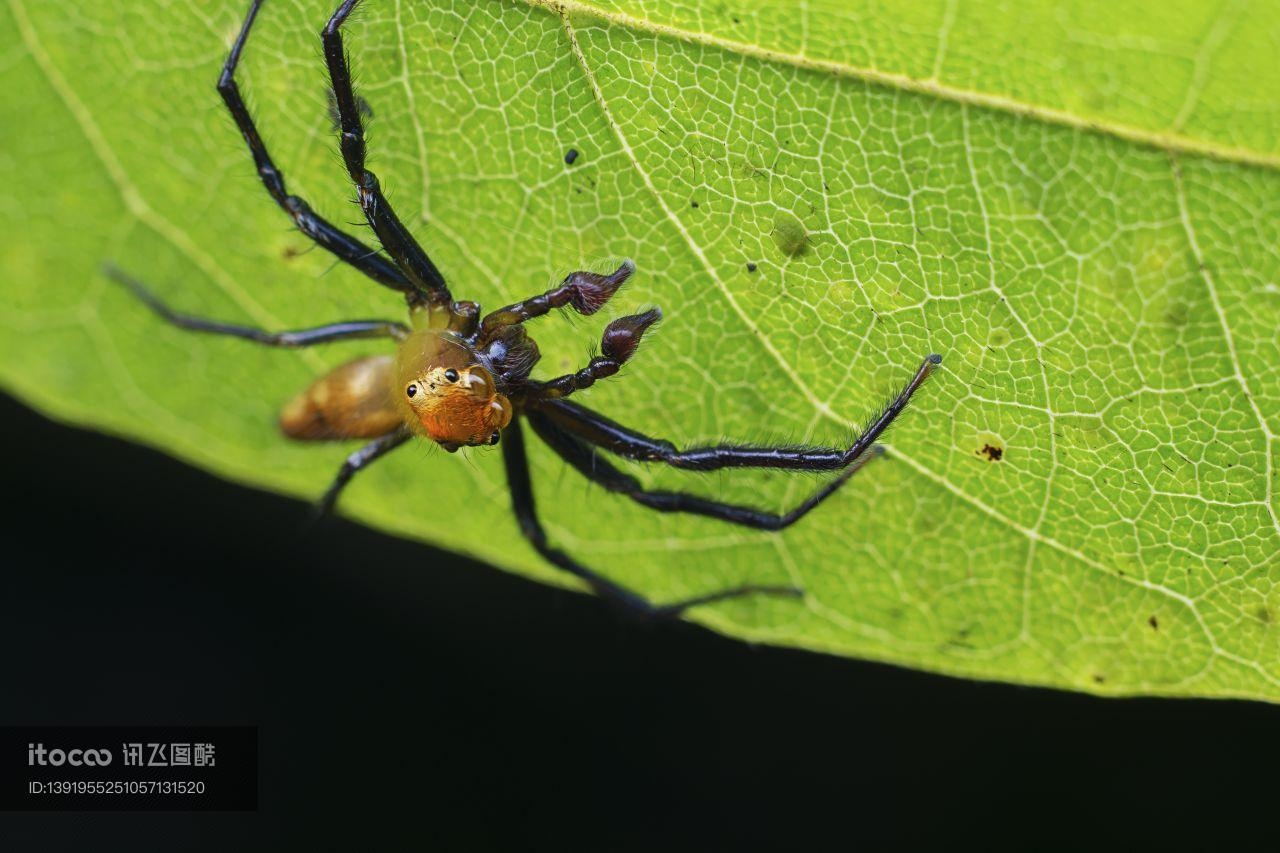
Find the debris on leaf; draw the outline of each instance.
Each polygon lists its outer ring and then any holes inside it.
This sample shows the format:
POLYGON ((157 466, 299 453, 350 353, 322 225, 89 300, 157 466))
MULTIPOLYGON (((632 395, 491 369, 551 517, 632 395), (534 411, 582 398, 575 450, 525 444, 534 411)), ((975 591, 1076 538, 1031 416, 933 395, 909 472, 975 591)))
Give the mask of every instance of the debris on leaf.
POLYGON ((773 238, 780 251, 789 256, 794 256, 800 253, 807 246, 809 239, 807 232, 803 224, 795 215, 782 210, 775 218, 772 233, 773 238))

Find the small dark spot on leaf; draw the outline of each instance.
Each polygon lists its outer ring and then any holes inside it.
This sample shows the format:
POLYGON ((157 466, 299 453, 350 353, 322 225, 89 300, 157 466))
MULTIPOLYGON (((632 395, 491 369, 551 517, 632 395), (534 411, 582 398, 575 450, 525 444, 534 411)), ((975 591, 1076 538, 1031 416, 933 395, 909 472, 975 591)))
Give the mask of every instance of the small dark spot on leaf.
POLYGON ((571 148, 564 154, 564 161, 567 165, 571 165, 579 158, 579 153, 575 148, 571 148))
POLYGON ((1104 683, 1106 679, 1104 675, 1100 673, 1094 673, 1092 677, 1094 682, 1100 684, 1104 683))
POLYGON ((1273 619, 1272 613, 1268 607, 1264 605, 1257 607, 1256 613, 1257 619, 1265 624, 1270 624, 1273 619))
POLYGON ((989 443, 985 443, 982 448, 974 452, 978 455, 986 457, 988 461, 997 462, 1002 460, 1004 449, 997 445, 993 445, 989 443))
POLYGON ((749 262, 745 265, 748 272, 753 273, 757 270, 757 264, 753 262, 749 262))
POLYGON ((1150 626, 1153 630, 1159 630, 1159 624, 1158 619, 1156 615, 1151 615, 1147 621, 1150 626))
POLYGON ((691 200, 691 207, 695 209, 699 207, 699 203, 695 200, 691 200))

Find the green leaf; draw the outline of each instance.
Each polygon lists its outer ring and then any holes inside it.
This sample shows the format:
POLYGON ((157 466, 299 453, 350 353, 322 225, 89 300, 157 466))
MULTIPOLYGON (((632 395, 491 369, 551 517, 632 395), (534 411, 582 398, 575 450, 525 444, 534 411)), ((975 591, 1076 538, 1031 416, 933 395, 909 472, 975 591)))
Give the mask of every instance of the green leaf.
MULTIPOLYGON (((699 518, 657 515, 587 485, 541 447, 534 448, 537 491, 553 539, 572 553, 659 601, 746 582, 802 584, 804 602, 756 599, 697 609, 691 618, 735 636, 966 675, 1116 694, 1280 697, 1280 458, 1280 62, 1280 9, 1273 4, 1205 4, 922 3, 891 12, 872 3, 680 2, 523 3, 368 0, 347 37, 372 117, 370 164, 460 296, 492 306, 539 291, 568 270, 630 255, 641 269, 613 308, 661 303, 668 318, 621 377, 584 395, 593 408, 676 442, 723 437, 840 443, 935 350, 946 362, 885 440, 891 452, 784 535, 757 534, 699 518)), ((400 313, 400 300, 307 244, 265 194, 212 86, 244 5, 3 1, 0 5, 0 259, 3 386, 51 415, 150 443, 225 476, 306 497, 319 495, 348 448, 287 443, 274 428, 279 405, 323 370, 377 345, 285 352, 170 329, 97 272, 104 258, 135 272, 182 311, 277 328, 400 313)), ((451 457, 418 442, 358 477, 343 510, 377 527, 440 544, 550 582, 566 583, 519 539, 496 452, 480 450, 451 457)), ((246 54, 242 81, 289 187, 338 222, 358 220, 330 127, 317 34, 327 2, 268 2, 246 54)), ((781 509, 818 484, 812 477, 742 472, 704 477, 652 469, 651 481, 781 509)), ((604 323, 548 318, 536 325, 546 375, 580 366, 604 323)))

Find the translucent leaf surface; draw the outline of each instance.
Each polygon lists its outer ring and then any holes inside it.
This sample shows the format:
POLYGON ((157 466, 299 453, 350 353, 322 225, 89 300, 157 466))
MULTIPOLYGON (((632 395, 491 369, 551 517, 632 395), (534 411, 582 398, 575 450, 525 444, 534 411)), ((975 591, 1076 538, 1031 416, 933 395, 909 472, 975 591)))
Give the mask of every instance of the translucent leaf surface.
MULTIPOLYGON (((839 443, 934 350, 946 363, 886 439, 892 453, 785 535, 756 534, 695 518, 655 515, 590 487, 537 447, 537 490, 552 536, 568 550, 660 601, 743 582, 795 582, 809 591, 805 602, 752 600, 699 609, 693 618, 736 636, 974 676, 1106 692, 1265 697, 1280 696, 1278 463, 1280 283, 1280 11, 1272 4, 915 3, 906 11, 875 3, 368 2, 347 38, 373 115, 371 165, 461 296, 493 305, 538 291, 567 270, 629 255, 641 268, 615 310, 660 303, 668 319, 622 376, 586 395, 600 411, 681 442, 725 436, 839 443)), ((264 193, 211 85, 243 11, 240 3, 51 4, 5 0, 0 3, 0 296, 4 387, 52 415, 151 443, 229 477, 306 497, 321 492, 347 448, 285 443, 273 426, 279 405, 320 371, 376 344, 287 353, 168 329, 96 272, 106 257, 137 273, 182 310, 277 328, 402 312, 398 299, 308 246, 264 193)), ((359 477, 343 509, 373 525, 469 553, 547 581, 564 582, 519 540, 496 452, 447 455, 417 443, 359 477)), ((338 221, 358 220, 330 130, 317 34, 328 3, 269 2, 246 54, 243 84, 290 188, 338 221)), ((698 491, 782 509, 816 486, 814 478, 736 473, 692 479, 698 491)), ((547 318, 537 325, 546 374, 580 365, 604 323, 547 318)), ((693 476, 655 470, 644 475, 671 488, 693 476)))

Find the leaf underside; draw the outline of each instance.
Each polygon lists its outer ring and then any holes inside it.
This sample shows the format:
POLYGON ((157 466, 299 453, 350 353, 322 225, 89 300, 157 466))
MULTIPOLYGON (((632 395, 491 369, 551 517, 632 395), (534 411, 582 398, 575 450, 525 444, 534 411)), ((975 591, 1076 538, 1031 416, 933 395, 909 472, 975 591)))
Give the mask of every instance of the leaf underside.
MULTIPOLYGON (((957 674, 1106 693, 1280 698, 1280 458, 1280 62, 1280 8, 1259 2, 1099 4, 924 2, 892 15, 875 3, 609 1, 577 3, 368 0, 347 37, 371 117, 371 166, 459 295, 492 306, 537 292, 569 270, 629 255, 641 270, 610 310, 660 303, 668 317, 620 377, 583 395, 599 411, 680 443, 724 437, 842 444, 929 351, 944 354, 944 365, 885 439, 891 451, 801 524, 778 536, 649 512, 587 485, 535 444, 537 494, 552 537, 568 551, 660 602, 744 582, 800 584, 804 602, 758 599, 701 608, 691 617, 730 635, 957 674)), ((96 271, 109 257, 185 311, 278 329, 401 313, 400 300, 308 245, 266 195, 211 85, 243 11, 242 2, 97 4, 0 0, 0 309, 2 386, 52 416, 147 442, 232 479, 314 498, 349 447, 288 444, 274 428, 278 406, 323 369, 379 347, 377 343, 289 353, 167 328, 96 271)), ((418 442, 361 475, 344 498, 344 511, 382 529, 433 542, 549 582, 565 583, 519 539, 496 452, 445 455, 418 442)), ((247 48, 241 81, 290 188, 339 223, 358 220, 329 123, 317 34, 329 2, 272 0, 247 48)), ((781 510, 803 498, 820 479, 745 471, 700 477, 652 468, 645 480, 781 510)), ((580 367, 605 321, 539 320, 544 376, 580 367)))

